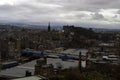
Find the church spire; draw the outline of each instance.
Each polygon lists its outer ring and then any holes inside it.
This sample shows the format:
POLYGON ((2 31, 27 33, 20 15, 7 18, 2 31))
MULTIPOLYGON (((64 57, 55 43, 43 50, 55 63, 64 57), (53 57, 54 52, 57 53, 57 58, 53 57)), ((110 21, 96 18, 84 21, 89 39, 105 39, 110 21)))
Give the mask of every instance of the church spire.
POLYGON ((48 24, 48 32, 52 31, 51 30, 50 21, 48 24))

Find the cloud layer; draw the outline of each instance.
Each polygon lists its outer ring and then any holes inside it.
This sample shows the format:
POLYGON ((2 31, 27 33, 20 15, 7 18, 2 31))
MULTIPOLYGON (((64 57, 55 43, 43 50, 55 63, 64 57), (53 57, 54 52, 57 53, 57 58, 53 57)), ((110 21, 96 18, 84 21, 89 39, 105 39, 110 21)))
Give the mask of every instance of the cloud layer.
POLYGON ((119 26, 120 24, 120 8, 119 3, 120 5, 120 0, 1 0, 0 3, 0 22, 19 22, 28 23, 32 22, 39 23, 48 23, 48 22, 66 24, 73 24, 85 26, 91 27, 95 27, 112 28, 120 28, 119 26))

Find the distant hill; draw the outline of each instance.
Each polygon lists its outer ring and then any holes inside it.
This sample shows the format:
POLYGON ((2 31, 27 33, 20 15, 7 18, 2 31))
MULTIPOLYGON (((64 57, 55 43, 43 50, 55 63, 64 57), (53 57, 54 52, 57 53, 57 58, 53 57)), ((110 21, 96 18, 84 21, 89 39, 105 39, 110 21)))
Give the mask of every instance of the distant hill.
MULTIPOLYGON (((1 26, 8 27, 6 26, 12 27, 10 26, 19 27, 28 28, 41 29, 47 29, 48 27, 48 25, 40 24, 34 24, 30 23, 32 24, 22 23, 0 23, 1 26)), ((51 25, 51 29, 61 30, 62 28, 62 26, 58 25, 59 26, 55 25, 51 25)))
POLYGON ((120 29, 110 29, 98 28, 93 28, 93 32, 94 31, 98 33, 111 33, 116 32, 120 32, 120 29))

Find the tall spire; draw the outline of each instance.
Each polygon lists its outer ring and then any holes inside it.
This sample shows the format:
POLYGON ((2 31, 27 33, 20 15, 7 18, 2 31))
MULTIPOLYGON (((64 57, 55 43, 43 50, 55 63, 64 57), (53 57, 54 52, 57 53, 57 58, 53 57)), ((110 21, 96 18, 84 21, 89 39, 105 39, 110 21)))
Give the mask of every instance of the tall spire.
POLYGON ((50 21, 48 24, 48 32, 52 31, 51 30, 50 21))

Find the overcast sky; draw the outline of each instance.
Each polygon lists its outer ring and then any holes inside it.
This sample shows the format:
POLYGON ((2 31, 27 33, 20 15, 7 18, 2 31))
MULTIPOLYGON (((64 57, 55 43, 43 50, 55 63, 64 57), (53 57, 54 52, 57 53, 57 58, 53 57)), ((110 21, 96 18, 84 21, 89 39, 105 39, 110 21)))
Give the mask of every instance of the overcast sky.
POLYGON ((51 22, 53 24, 73 24, 81 26, 93 27, 112 28, 119 28, 120 30, 120 0, 0 0, 0 22, 12 22, 29 23, 41 23, 46 24, 49 22, 51 22))

